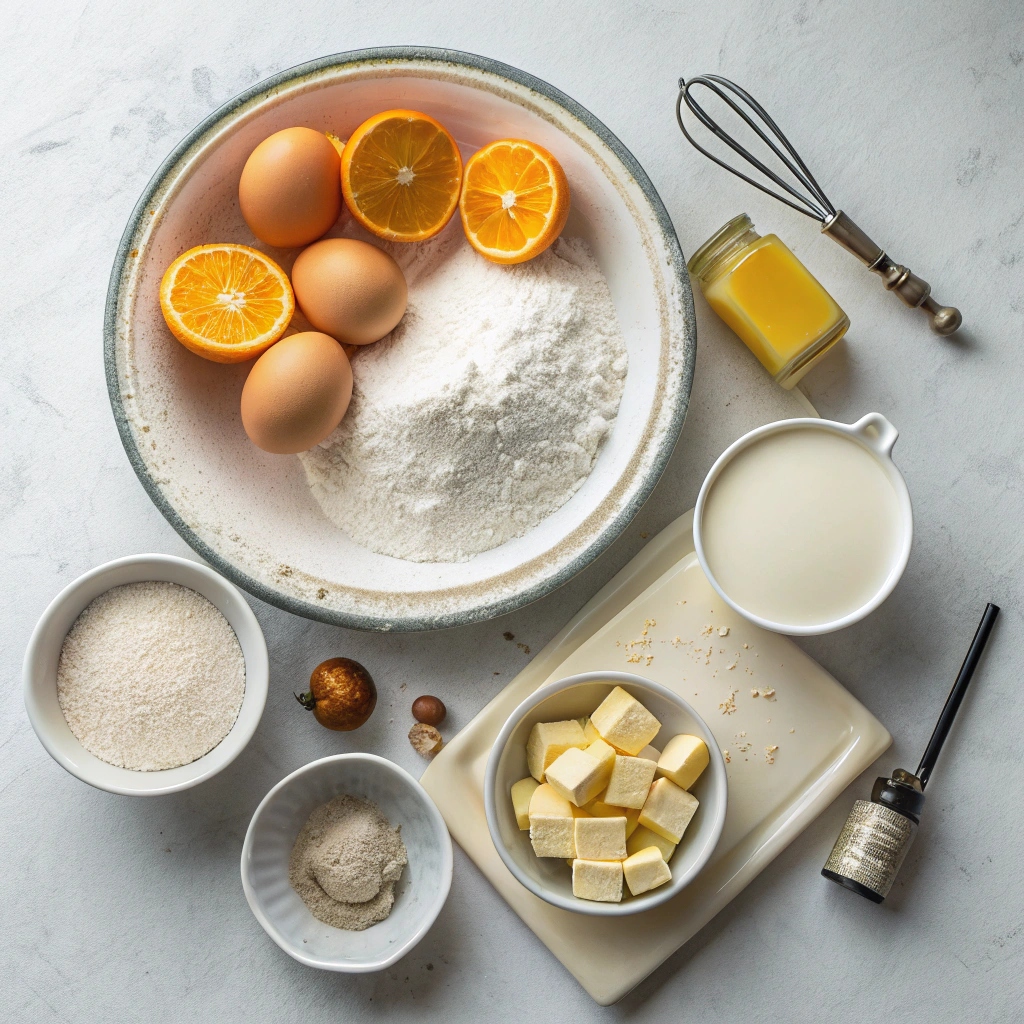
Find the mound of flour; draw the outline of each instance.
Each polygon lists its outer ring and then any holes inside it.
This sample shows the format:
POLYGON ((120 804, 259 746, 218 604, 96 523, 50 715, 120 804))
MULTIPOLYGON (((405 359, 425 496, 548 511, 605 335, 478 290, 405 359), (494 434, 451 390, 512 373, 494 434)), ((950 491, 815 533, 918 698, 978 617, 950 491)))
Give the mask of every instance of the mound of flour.
POLYGON ((300 456, 312 492, 327 517, 359 544, 381 554, 421 562, 462 561, 523 534, 563 505, 586 480, 616 417, 628 366, 625 345, 606 282, 584 241, 564 238, 536 259, 511 268, 492 264, 474 252, 460 235, 446 233, 428 243, 395 252, 409 283, 409 304, 404 319, 390 336, 354 355, 354 396, 345 420, 323 444, 300 456))

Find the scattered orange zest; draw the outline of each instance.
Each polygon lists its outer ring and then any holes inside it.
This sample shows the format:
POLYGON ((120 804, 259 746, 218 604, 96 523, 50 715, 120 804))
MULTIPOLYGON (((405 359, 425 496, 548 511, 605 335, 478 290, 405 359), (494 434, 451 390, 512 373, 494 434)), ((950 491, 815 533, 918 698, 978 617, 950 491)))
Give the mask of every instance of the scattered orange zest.
POLYGON ((460 200, 460 214, 467 239, 480 254, 496 263, 511 264, 523 262, 537 256, 552 244, 564 228, 570 207, 570 189, 565 173, 553 155, 541 146, 524 140, 506 139, 491 143, 474 154, 466 164, 463 189, 460 200))
POLYGON ((445 227, 458 205, 462 179, 462 162, 457 143, 439 122, 425 114, 409 110, 389 110, 373 116, 356 129, 346 143, 342 155, 341 172, 343 196, 350 211, 365 228, 382 238, 405 242, 421 241, 435 235, 445 227))
POLYGON ((281 267, 258 250, 239 244, 225 243, 198 246, 189 250, 173 261, 163 276, 159 293, 161 310, 170 330, 183 345, 203 358, 222 363, 238 363, 259 355, 282 337, 296 308, 290 280, 281 267))

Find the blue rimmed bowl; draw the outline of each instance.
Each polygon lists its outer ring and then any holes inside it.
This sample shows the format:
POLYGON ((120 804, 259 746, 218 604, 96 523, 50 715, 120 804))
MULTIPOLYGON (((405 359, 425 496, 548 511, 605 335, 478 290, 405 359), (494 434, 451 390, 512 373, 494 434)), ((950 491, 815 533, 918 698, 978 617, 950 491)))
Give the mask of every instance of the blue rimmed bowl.
MULTIPOLYGON (((149 183, 125 231, 113 269, 105 320, 105 357, 109 393, 122 441, 139 478, 163 514, 194 549, 228 578, 261 599, 297 614, 345 626, 378 630, 413 630, 454 626, 506 613, 550 592, 589 564, 619 535, 653 490, 672 452, 685 417, 695 358, 695 320, 684 259, 668 214, 647 176, 621 142, 593 115, 553 87, 512 67, 466 53, 415 47, 388 47, 324 57, 260 82, 213 113, 175 149, 149 183), (240 215, 236 186, 245 160, 262 138, 288 126, 303 125, 345 136, 369 115, 393 107, 414 107, 435 116, 453 133, 466 155, 497 137, 526 137, 548 147, 563 164, 572 186, 572 210, 565 234, 586 238, 607 280, 626 342, 629 367, 618 419, 586 482, 565 505, 523 536, 461 563, 416 563, 379 555, 360 546, 327 520, 312 497, 298 458, 269 455, 250 445, 240 425, 239 396, 249 367, 212 364, 190 354, 168 333, 159 310, 158 285, 171 259, 194 245, 218 240, 257 244, 240 215)), ((293 254, 268 250, 288 267, 293 254)))

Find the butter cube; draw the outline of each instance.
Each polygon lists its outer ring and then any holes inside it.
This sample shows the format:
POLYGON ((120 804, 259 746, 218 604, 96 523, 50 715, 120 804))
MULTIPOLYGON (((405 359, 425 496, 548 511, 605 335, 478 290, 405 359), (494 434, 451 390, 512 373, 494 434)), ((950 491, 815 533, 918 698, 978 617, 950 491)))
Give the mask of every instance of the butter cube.
POLYGON ((620 686, 616 686, 591 715, 591 721, 602 739, 623 752, 635 756, 650 743, 660 730, 660 723, 643 705, 620 686))
POLYGON ((623 875, 621 861, 595 861, 580 859, 574 859, 572 869, 573 895, 579 898, 604 902, 621 902, 623 875))
POLYGON ((607 804, 638 809, 643 807, 653 780, 657 766, 656 762, 643 758, 617 754, 607 786, 602 798, 607 804))
POLYGON ((691 794, 666 778, 659 778, 651 785, 649 794, 639 816, 639 823, 674 843, 679 843, 699 804, 698 800, 691 794))
POLYGON ((590 744, 601 738, 592 724, 589 715, 578 718, 577 720, 583 729, 586 740, 590 744))
POLYGON ((590 811, 582 807, 579 807, 570 803, 571 814, 573 818, 588 818, 593 816, 590 811))
POLYGON ((585 752, 599 761, 605 767, 609 778, 613 767, 616 755, 615 748, 608 744, 604 740, 598 739, 585 748, 585 752))
POLYGON ((529 816, 541 815, 556 817, 573 818, 572 808, 568 801, 554 790, 552 786, 546 784, 539 784, 532 794, 529 806, 529 816))
POLYGON ((547 857, 570 858, 575 856, 574 820, 571 816, 567 818, 539 815, 530 815, 530 839, 536 857, 547 857))
POLYGON ((576 858, 587 860, 622 860, 627 856, 626 847, 626 818, 622 817, 593 817, 577 818, 575 823, 576 858))
POLYGON ((608 777, 607 766, 581 749, 573 747, 566 750, 547 767, 545 775, 548 784, 554 788, 559 794, 577 806, 582 806, 598 795, 607 783, 608 777))
POLYGON ((651 745, 649 744, 641 750, 637 756, 658 762, 661 756, 661 752, 651 745))
POLYGON ((628 857, 622 864, 623 875, 631 893, 635 896, 653 889, 671 880, 672 876, 671 871, 657 847, 650 846, 628 857))
POLYGON ((658 775, 668 779, 688 791, 708 765, 710 760, 708 748, 703 739, 693 735, 681 734, 675 736, 667 743, 661 756, 658 760, 658 775))
POLYGON ((624 816, 626 820, 626 837, 629 838, 638 826, 639 809, 627 808, 607 804, 599 797, 586 804, 586 809, 593 817, 617 817, 624 816))
POLYGON ((585 748, 588 742, 578 721, 573 720, 550 723, 538 723, 533 726, 527 742, 527 758, 529 773, 539 782, 544 782, 546 769, 564 751, 571 748, 585 748))
POLYGON ((529 817, 530 802, 534 792, 541 785, 531 776, 518 781, 511 788, 511 797, 518 826, 522 831, 530 828, 529 817))
POLYGON ((529 815, 530 838, 536 857, 575 857, 574 820, 569 802, 562 797, 548 784, 540 784, 534 792, 530 802, 529 815))
POLYGON ((644 826, 638 825, 630 836, 627 836, 626 853, 631 856, 649 847, 657 847, 666 863, 670 861, 676 849, 676 844, 644 826))

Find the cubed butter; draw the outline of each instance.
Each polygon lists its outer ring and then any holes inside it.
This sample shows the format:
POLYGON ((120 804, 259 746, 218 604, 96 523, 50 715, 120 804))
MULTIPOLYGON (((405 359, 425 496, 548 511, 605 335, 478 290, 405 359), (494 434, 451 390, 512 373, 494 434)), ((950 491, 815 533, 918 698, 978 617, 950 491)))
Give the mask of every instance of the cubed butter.
POLYGON ((631 893, 636 896, 653 889, 671 880, 672 876, 671 871, 657 847, 650 846, 628 857, 622 864, 624 878, 631 893))
POLYGON ((583 748, 589 745, 579 721, 572 720, 549 723, 538 723, 533 726, 527 742, 527 760, 529 773, 539 782, 544 782, 546 769, 564 751, 571 748, 583 748))
POLYGON ((585 718, 583 727, 586 740, 591 744, 601 738, 597 730, 594 726, 589 716, 585 718))
POLYGON ((615 748, 614 748, 603 740, 598 739, 585 748, 585 752, 600 762, 605 768, 607 773, 606 782, 614 765, 616 754, 615 748))
POLYGON ((638 809, 643 807, 653 780, 657 766, 656 762, 643 758, 617 754, 606 789, 602 796, 603 801, 612 805, 638 809))
POLYGON ((661 751, 649 744, 641 750, 637 756, 658 762, 661 756, 661 751))
POLYGON ((575 835, 576 857, 586 860, 615 860, 620 861, 626 857, 626 817, 589 817, 577 818, 575 822, 575 835))
POLYGON ((616 686, 591 715, 591 722, 603 740, 627 754, 635 756, 654 739, 660 729, 660 723, 643 705, 620 686, 616 686))
POLYGON ((572 808, 568 801, 554 790, 550 785, 545 783, 538 785, 531 797, 529 811, 530 816, 540 815, 556 817, 572 818, 572 808))
POLYGON ((699 804, 697 799, 691 794, 666 778, 659 778, 651 785, 649 793, 639 816, 639 823, 674 843, 679 843, 699 804))
POLYGON ((579 898, 604 902, 620 902, 622 897, 622 888, 623 876, 621 861, 595 861, 580 859, 574 859, 572 869, 573 895, 579 898))
POLYGON ((531 776, 518 781, 511 788, 511 797, 518 826, 521 830, 528 830, 530 826, 529 819, 530 802, 534 792, 541 785, 531 776))
POLYGON ((566 799, 577 806, 582 806, 599 794, 605 786, 608 779, 607 766, 581 749, 573 747, 566 750, 547 767, 545 775, 548 784, 566 799))
POLYGON ((676 848, 676 844, 644 826, 638 824, 632 834, 628 836, 626 846, 627 854, 631 856, 648 847, 657 847, 666 863, 670 862, 676 848))
POLYGON ((586 804, 586 809, 593 817, 615 817, 624 816, 626 820, 626 834, 627 840, 638 826, 639 809, 627 808, 610 805, 599 797, 586 804))
POLYGON ((683 789, 689 790, 709 764, 709 750, 703 739, 693 735, 681 734, 672 737, 666 745, 658 761, 658 775, 668 779, 683 789))
POLYGON ((574 821, 571 805, 548 784, 540 784, 531 797, 529 812, 530 838, 536 857, 575 858, 574 821))
POLYGON ((574 821, 572 817, 558 817, 542 815, 530 815, 530 839, 535 855, 541 857, 575 858, 574 821))

